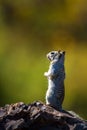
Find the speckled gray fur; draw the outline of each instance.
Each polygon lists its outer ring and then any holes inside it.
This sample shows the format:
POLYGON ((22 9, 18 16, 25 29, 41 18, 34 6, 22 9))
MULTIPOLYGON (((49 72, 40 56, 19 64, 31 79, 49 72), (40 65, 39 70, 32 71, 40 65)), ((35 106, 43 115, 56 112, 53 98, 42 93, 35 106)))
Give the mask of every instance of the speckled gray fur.
POLYGON ((56 109, 61 111, 62 109, 62 104, 64 99, 65 91, 64 87, 65 71, 64 66, 65 52, 63 51, 51 51, 53 52, 49 52, 47 55, 47 57, 50 61, 50 64, 48 72, 46 72, 45 71, 44 76, 46 76, 48 80, 48 88, 46 94, 46 104, 47 104, 55 108, 56 109))

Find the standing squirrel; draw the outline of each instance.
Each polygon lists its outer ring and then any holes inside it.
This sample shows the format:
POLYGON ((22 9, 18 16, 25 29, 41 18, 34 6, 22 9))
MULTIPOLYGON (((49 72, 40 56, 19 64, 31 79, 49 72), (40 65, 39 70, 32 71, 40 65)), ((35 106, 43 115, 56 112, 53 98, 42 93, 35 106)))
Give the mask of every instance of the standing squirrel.
POLYGON ((65 74, 64 63, 65 55, 65 51, 60 51, 61 50, 57 51, 52 51, 47 54, 47 58, 50 60, 50 64, 48 72, 45 72, 44 75, 45 76, 48 78, 48 89, 46 93, 46 104, 51 106, 57 110, 62 111, 62 105, 64 98, 65 93, 64 84, 65 74))

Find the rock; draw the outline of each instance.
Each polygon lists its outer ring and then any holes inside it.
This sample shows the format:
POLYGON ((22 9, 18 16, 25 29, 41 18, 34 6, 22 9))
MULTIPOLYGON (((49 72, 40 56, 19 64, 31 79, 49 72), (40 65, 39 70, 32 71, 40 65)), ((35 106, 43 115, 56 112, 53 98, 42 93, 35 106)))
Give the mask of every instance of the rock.
POLYGON ((66 111, 62 112, 58 111, 51 107, 41 102, 37 101, 32 103, 28 105, 27 105, 22 102, 17 103, 9 105, 5 105, 4 107, 0 107, 0 130, 87 130, 87 121, 86 121, 81 118, 76 114, 74 112, 70 112, 66 111))

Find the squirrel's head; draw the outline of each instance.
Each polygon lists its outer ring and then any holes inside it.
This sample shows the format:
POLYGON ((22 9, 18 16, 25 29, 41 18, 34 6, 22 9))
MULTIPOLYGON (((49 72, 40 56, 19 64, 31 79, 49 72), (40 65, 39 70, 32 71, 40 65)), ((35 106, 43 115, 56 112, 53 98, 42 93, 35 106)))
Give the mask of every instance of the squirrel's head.
POLYGON ((61 50, 57 51, 52 51, 47 54, 47 58, 51 61, 57 60, 58 61, 61 63, 64 63, 65 51, 59 51, 61 50))

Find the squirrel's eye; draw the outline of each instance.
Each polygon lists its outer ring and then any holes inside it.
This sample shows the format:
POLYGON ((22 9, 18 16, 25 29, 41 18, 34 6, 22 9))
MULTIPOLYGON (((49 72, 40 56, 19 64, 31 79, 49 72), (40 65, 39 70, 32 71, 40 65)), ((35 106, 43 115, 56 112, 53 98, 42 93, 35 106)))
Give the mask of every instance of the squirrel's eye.
POLYGON ((55 52, 51 52, 52 56, 54 53, 55 52))

